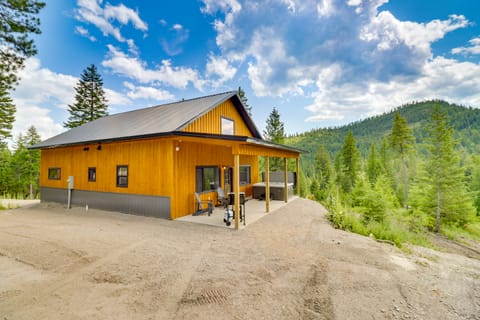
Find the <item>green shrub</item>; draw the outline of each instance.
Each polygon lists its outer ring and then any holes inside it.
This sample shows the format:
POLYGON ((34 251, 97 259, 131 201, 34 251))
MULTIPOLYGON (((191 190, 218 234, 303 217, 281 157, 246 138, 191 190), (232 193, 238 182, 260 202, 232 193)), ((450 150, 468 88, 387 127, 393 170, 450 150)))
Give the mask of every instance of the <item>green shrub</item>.
POLYGON ((384 221, 386 212, 387 204, 384 198, 379 194, 373 191, 369 191, 362 200, 365 210, 363 215, 364 223, 367 224, 370 222, 377 222, 381 223, 384 221))

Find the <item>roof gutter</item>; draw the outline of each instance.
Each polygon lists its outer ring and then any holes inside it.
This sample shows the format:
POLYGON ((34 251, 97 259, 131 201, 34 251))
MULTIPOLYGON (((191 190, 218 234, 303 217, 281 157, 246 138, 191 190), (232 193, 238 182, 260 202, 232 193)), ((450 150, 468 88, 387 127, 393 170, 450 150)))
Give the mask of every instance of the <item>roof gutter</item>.
POLYGON ((82 145, 104 143, 122 141, 145 139, 151 138, 173 136, 194 137, 199 138, 245 142, 266 147, 302 153, 307 153, 307 151, 296 148, 259 139, 245 136, 225 135, 220 135, 199 133, 195 133, 179 131, 173 131, 171 132, 157 133, 153 134, 141 135, 122 137, 118 137, 106 139, 102 139, 83 141, 69 144, 49 145, 42 146, 41 143, 27 148, 30 149, 49 149, 61 147, 76 146, 82 145))

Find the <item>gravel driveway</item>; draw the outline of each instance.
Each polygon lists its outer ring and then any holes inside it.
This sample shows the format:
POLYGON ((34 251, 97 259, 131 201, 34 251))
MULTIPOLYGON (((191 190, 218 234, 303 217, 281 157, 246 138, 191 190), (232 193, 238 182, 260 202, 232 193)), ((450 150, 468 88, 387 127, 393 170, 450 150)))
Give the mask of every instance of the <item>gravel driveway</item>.
POLYGON ((241 231, 237 231, 179 221, 172 221, 78 208, 67 210, 58 205, 41 204, 28 208, 0 211, 0 319, 285 319, 480 319, 480 261, 460 255, 413 247, 409 255, 394 247, 376 242, 369 238, 333 229, 325 219, 325 209, 317 203, 303 199, 297 199, 241 231))

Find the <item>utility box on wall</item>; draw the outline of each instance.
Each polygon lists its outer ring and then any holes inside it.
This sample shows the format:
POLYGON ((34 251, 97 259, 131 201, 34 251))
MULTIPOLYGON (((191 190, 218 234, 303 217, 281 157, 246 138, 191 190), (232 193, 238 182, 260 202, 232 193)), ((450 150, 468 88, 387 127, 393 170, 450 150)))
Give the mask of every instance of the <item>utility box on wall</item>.
POLYGON ((68 195, 67 204, 68 209, 72 208, 71 207, 72 193, 72 191, 74 187, 74 176, 69 176, 67 180, 68 195))
POLYGON ((67 180, 68 186, 68 188, 69 190, 74 189, 74 176, 69 176, 67 180))

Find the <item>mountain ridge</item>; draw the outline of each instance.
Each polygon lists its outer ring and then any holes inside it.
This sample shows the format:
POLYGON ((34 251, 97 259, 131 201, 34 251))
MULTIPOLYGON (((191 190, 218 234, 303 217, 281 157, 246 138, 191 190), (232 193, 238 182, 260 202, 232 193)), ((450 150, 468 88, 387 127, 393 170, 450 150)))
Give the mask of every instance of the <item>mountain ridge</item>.
POLYGON ((458 105, 441 100, 424 100, 426 101, 408 103, 397 107, 388 112, 351 123, 343 126, 314 129, 298 134, 285 137, 285 144, 300 148, 308 152, 302 156, 306 173, 311 172, 317 149, 319 144, 323 144, 326 150, 328 150, 332 158, 341 148, 346 135, 351 130, 361 154, 364 158, 373 142, 379 148, 382 141, 391 131, 394 114, 398 112, 403 117, 407 119, 408 124, 412 129, 421 152, 423 142, 426 136, 425 127, 429 120, 429 115, 434 106, 437 105, 448 114, 449 124, 455 129, 455 137, 458 141, 458 149, 471 154, 480 154, 480 109, 458 105))

